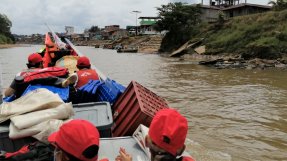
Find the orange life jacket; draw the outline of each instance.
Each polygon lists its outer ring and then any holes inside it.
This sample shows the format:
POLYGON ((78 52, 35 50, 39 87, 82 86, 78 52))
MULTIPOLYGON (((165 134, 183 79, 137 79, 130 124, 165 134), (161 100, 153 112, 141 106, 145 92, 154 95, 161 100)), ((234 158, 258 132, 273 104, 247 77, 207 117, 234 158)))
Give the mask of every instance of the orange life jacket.
POLYGON ((54 55, 53 53, 58 50, 59 50, 57 45, 53 42, 49 34, 47 33, 46 32, 45 41, 46 48, 45 53, 43 59, 43 67, 48 67, 51 62, 52 57, 50 57, 54 55))
POLYGON ((79 70, 77 73, 78 79, 77 85, 76 83, 76 88, 79 88, 87 83, 88 83, 89 80, 99 80, 99 77, 96 71, 92 69, 81 69, 83 70, 79 70))
POLYGON ((26 83, 38 78, 43 78, 55 76, 56 77, 63 77, 68 75, 68 69, 61 67, 50 67, 46 68, 40 69, 35 69, 25 72, 23 72, 19 75, 23 76, 25 84, 26 83))

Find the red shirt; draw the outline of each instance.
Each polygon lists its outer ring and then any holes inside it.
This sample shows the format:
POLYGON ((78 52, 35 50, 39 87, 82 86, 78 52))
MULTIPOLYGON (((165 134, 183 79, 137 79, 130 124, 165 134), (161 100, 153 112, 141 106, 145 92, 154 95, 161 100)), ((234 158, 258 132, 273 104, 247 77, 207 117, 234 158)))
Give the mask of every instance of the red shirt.
POLYGON ((90 79, 91 80, 99 80, 99 77, 95 70, 91 69, 81 69, 83 70, 79 70, 77 73, 78 79, 76 86, 76 88, 79 88, 84 85, 88 83, 90 79))

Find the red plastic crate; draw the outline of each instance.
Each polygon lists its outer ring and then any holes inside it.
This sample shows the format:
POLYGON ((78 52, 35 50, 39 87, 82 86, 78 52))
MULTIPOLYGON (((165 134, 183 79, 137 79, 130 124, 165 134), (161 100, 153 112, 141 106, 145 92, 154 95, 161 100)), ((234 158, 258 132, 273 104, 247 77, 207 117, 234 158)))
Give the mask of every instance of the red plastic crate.
POLYGON ((113 106, 114 115, 113 113, 114 124, 112 127, 112 132, 114 137, 125 136, 131 136, 138 126, 142 124, 149 127, 152 119, 156 112, 161 109, 168 108, 168 104, 165 100, 146 88, 134 81, 132 81, 124 92, 115 103, 113 106))

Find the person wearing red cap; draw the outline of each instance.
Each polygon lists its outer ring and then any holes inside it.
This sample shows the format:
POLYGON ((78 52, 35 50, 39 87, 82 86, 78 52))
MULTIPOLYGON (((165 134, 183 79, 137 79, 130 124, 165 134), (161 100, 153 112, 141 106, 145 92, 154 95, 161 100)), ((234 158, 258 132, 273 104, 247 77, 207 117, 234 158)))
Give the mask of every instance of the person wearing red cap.
POLYGON ((36 53, 31 53, 33 54, 30 54, 28 58, 28 62, 27 65, 28 69, 35 68, 43 68, 43 63, 42 56, 40 54, 36 53))
MULTIPOLYGON (((24 73, 35 71, 35 70, 43 68, 43 61, 41 55, 37 53, 33 53, 28 56, 28 63, 26 64, 28 69, 26 69, 16 75, 17 76, 19 76, 23 74, 24 73)), ((8 97, 14 94, 15 92, 21 93, 22 92, 23 92, 22 90, 24 90, 25 90, 25 88, 17 89, 17 90, 16 92, 16 87, 16 84, 15 79, 14 79, 10 86, 11 87, 8 87, 5 91, 4 95, 6 96, 4 97, 8 97), (17 91, 19 90, 20 90, 22 91, 20 92, 20 91, 17 91)))
POLYGON ((77 60, 77 68, 80 70, 76 72, 78 73, 72 75, 63 82, 63 85, 64 87, 69 85, 70 84, 75 84, 75 88, 77 89, 81 87, 89 82, 89 80, 99 80, 99 77, 97 73, 94 69, 91 69, 91 66, 90 61, 87 57, 83 56, 77 60))
MULTIPOLYGON (((185 149, 185 144, 184 144, 186 137, 188 129, 188 124, 186 118, 181 115, 180 113, 173 109, 163 109, 158 111, 151 122, 148 134, 146 137, 146 143, 147 147, 149 147, 151 155, 151 161, 195 161, 191 157, 181 156, 185 149)), ((120 150, 120 154, 117 156, 116 161, 131 161, 132 159, 130 155, 122 148, 120 150)))
MULTIPOLYGON (((98 157, 99 143, 99 139, 100 135, 97 129, 93 124, 88 121, 78 119, 80 120, 73 120, 63 124, 57 132, 53 133, 48 137, 48 141, 55 147, 54 156, 54 161, 97 161, 98 157)), ((100 161, 108 161, 106 158, 100 161)))

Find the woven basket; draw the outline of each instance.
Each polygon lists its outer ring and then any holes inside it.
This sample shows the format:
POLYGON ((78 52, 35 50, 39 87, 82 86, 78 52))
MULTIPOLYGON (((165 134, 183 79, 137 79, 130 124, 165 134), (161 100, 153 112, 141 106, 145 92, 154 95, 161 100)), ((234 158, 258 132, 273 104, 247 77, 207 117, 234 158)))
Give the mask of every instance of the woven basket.
POLYGON ((79 70, 78 69, 76 66, 77 64, 77 60, 80 58, 77 56, 72 56, 68 55, 70 56, 65 56, 58 60, 57 61, 55 66, 62 67, 64 67, 68 69, 70 75, 71 74, 75 72, 79 70))

